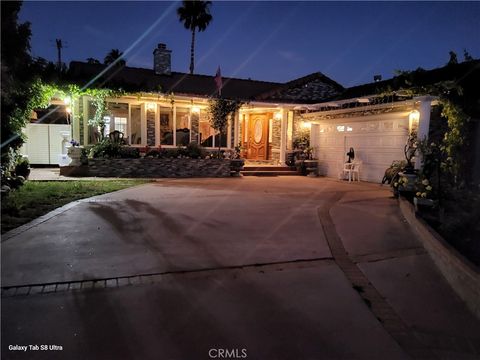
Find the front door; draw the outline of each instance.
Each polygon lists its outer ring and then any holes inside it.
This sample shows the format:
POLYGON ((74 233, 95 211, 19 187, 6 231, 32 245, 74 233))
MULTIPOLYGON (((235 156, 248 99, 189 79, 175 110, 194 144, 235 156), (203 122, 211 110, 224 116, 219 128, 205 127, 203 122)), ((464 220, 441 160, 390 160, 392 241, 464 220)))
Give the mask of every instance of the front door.
POLYGON ((269 123, 267 114, 251 114, 249 121, 248 137, 247 152, 247 158, 257 160, 268 160, 268 140, 269 136, 268 131, 269 131, 268 126, 269 123))

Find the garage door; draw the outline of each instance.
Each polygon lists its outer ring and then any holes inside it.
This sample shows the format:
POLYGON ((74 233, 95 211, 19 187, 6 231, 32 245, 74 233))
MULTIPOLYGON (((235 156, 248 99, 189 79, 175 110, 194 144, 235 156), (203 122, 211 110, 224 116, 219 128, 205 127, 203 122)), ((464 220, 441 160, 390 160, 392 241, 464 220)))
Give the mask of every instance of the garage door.
POLYGON ((400 160, 404 159, 403 149, 408 136, 408 111, 387 114, 352 118, 339 118, 331 120, 318 120, 318 126, 312 126, 312 145, 316 147, 319 160, 319 170, 322 175, 338 178, 343 168, 343 164, 347 159, 346 154, 351 146, 355 151, 355 159, 363 163, 360 172, 361 180, 373 182, 381 182, 385 169, 390 166, 393 160, 400 160))

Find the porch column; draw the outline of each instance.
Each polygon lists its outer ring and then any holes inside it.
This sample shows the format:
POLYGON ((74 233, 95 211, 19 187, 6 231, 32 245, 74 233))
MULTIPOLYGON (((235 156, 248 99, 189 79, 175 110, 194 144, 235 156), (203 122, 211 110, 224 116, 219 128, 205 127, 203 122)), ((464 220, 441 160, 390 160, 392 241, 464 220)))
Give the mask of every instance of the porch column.
POLYGON ((281 124, 280 151, 280 165, 283 166, 285 165, 286 150, 287 140, 287 129, 288 113, 289 112, 282 108, 281 113, 281 124))
POLYGON ((240 118, 240 111, 238 110, 235 114, 233 126, 234 126, 234 141, 233 148, 235 148, 239 143, 239 136, 240 118))
POLYGON ((72 99, 72 112, 70 115, 70 123, 72 131, 72 139, 74 139, 79 142, 80 142, 80 127, 79 125, 81 112, 80 109, 80 103, 81 101, 83 106, 83 102, 81 98, 79 98, 75 100, 72 99))
POLYGON ((146 146, 148 144, 147 135, 147 110, 146 103, 142 103, 141 106, 141 140, 142 138, 141 144, 142 146, 146 146))
MULTIPOLYGON (((422 96, 414 98, 415 101, 419 103, 419 121, 418 125, 417 136, 418 140, 428 139, 430 121, 431 107, 431 103, 434 98, 430 96, 422 96)), ((423 159, 421 153, 416 153, 415 169, 420 169, 423 163, 423 159)))
POLYGON ((87 96, 83 96, 82 98, 83 104, 83 129, 80 129, 80 131, 83 131, 83 144, 81 145, 88 145, 89 143, 89 127, 88 122, 89 110, 89 105, 87 96))
POLYGON ((156 104, 155 121, 155 145, 156 147, 160 146, 160 111, 161 109, 160 104, 156 104))

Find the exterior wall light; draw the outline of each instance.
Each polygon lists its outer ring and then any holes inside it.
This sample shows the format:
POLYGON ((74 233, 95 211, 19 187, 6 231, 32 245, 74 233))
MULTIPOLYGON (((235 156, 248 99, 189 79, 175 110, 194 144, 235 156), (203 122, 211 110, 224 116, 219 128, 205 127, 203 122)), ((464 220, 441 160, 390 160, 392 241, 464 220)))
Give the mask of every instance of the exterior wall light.
POLYGON ((420 114, 418 110, 412 110, 409 115, 409 131, 411 132, 417 129, 419 124, 420 114))
POLYGON ((71 107, 67 106, 66 109, 66 111, 69 115, 72 111, 71 107))
POLYGON ((67 96, 67 97, 64 98, 64 104, 67 105, 71 104, 71 98, 67 96))
POLYGON ((147 110, 151 111, 155 111, 156 105, 155 103, 147 103, 148 104, 146 106, 147 110))
POLYGON ((282 114, 280 112, 276 112, 274 115, 274 119, 277 120, 281 120, 282 118, 282 114))
POLYGON ((200 108, 197 106, 192 106, 191 111, 193 112, 191 113, 199 114, 200 112, 200 108))

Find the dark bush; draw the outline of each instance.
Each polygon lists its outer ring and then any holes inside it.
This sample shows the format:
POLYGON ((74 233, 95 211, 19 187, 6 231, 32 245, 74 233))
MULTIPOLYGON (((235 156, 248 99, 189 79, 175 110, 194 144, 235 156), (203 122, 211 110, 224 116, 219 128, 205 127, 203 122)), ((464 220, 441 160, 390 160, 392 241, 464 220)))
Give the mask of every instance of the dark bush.
POLYGON ((25 179, 27 179, 30 173, 30 167, 29 163, 28 158, 21 156, 23 157, 18 157, 17 162, 15 166, 15 175, 17 176, 21 176, 25 179))
POLYGON ((122 146, 119 150, 119 156, 122 158, 139 158, 140 156, 140 151, 138 148, 134 147, 126 146, 122 146))
POLYGON ((185 150, 188 157, 197 159, 200 158, 205 158, 206 154, 206 152, 204 148, 195 142, 190 142, 187 146, 185 150))
POLYGON ((122 146, 117 142, 113 142, 109 139, 105 139, 100 142, 92 146, 90 150, 90 155, 94 158, 115 158, 120 157, 120 149, 122 146))
POLYGON ((153 149, 151 150, 149 150, 145 155, 145 157, 150 158, 157 158, 161 157, 161 150, 153 149))

